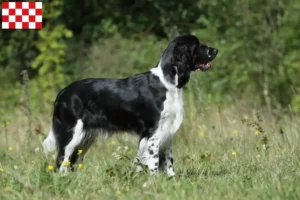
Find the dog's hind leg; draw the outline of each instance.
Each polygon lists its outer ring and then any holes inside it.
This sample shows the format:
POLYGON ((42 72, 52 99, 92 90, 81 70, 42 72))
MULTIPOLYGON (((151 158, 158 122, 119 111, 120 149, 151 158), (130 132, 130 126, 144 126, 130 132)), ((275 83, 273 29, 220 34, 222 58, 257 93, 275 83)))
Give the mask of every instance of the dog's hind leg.
POLYGON ((65 146, 64 151, 61 147, 61 149, 59 149, 58 159, 58 163, 61 159, 62 154, 63 156, 63 160, 60 166, 59 171, 62 172, 67 172, 68 166, 70 165, 72 166, 76 161, 78 157, 76 151, 79 146, 84 142, 85 135, 85 131, 83 128, 83 124, 82 120, 78 119, 76 124, 73 130, 73 134, 72 138, 69 143, 65 146), (73 158, 72 156, 73 154, 73 158), (72 161, 71 159, 72 157, 72 161))
POLYGON ((91 145, 94 141, 96 136, 96 134, 94 131, 90 131, 84 130, 84 138, 82 142, 77 146, 73 152, 73 153, 70 158, 71 169, 74 170, 74 166, 76 162, 77 161, 82 164, 83 160, 84 157, 91 145))
POLYGON ((136 172, 140 172, 143 171, 143 167, 140 165, 146 165, 146 161, 145 160, 142 162, 145 150, 146 150, 147 146, 147 140, 146 138, 142 138, 139 143, 137 156, 136 157, 134 161, 134 165, 136 166, 136 172))

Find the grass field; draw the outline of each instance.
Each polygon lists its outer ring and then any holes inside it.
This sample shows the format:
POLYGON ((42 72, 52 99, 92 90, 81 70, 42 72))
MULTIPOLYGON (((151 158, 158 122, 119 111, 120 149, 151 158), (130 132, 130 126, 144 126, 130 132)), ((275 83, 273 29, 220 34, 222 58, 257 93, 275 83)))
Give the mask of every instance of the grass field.
POLYGON ((299 139, 300 125, 298 116, 276 116, 243 107, 238 109, 235 107, 224 109, 220 112, 213 107, 199 113, 187 105, 184 122, 174 139, 174 164, 177 175, 173 178, 168 178, 166 174, 161 173, 152 177, 145 172, 137 174, 131 162, 136 154, 138 138, 125 133, 121 135, 114 136, 106 141, 99 140, 91 148, 82 164, 83 168, 70 173, 66 176, 50 171, 48 167, 55 164, 51 154, 48 158, 42 153, 41 143, 49 129, 49 117, 43 115, 34 117, 32 125, 35 133, 30 141, 25 139, 26 126, 27 122, 20 116, 6 124, 4 122, 1 129, 0 168, 0 199, 141 199, 264 199, 300 199, 300 192, 299 139), (39 125, 36 125, 35 119, 39 120, 39 125))

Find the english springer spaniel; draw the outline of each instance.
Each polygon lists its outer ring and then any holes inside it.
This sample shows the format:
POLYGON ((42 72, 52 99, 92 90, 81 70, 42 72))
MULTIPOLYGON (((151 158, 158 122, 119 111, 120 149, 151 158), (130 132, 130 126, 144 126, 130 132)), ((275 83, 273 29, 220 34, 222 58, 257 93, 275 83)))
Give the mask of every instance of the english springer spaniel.
POLYGON ((218 50, 200 43, 198 39, 192 35, 184 35, 175 38, 171 41, 161 57, 157 66, 149 71, 121 79, 92 78, 76 81, 71 84, 59 92, 54 103, 54 109, 52 123, 52 127, 48 136, 43 143, 45 152, 50 152, 57 148, 58 152, 56 163, 56 168, 63 172, 67 172, 67 167, 64 163, 74 164, 78 158, 82 159, 96 136, 104 134, 111 134, 116 132, 127 131, 137 133, 140 137, 138 149, 137 159, 139 163, 147 166, 151 174, 157 173, 160 170, 166 171, 169 176, 175 176, 173 165, 172 150, 172 138, 181 125, 184 115, 182 88, 188 83, 191 71, 208 70, 211 66, 210 62, 216 57, 218 50), (78 149, 84 150, 79 156, 78 149))

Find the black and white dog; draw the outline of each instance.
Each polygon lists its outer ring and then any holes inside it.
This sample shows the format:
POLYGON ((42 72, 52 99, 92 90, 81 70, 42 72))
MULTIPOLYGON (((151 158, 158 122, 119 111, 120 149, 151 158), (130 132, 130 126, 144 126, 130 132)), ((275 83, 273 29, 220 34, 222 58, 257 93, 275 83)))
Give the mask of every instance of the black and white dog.
POLYGON ((174 176, 172 152, 172 138, 182 123, 184 115, 182 89, 189 80, 191 72, 200 70, 205 71, 211 67, 210 62, 216 57, 218 50, 201 44, 195 36, 191 35, 185 35, 174 38, 163 53, 157 66, 149 71, 122 79, 97 79, 93 78, 76 81, 60 91, 55 100, 52 127, 48 136, 43 143, 45 152, 49 152, 57 148, 58 152, 56 164, 56 168, 63 172, 67 170, 66 162, 74 164, 79 157, 81 160, 96 136, 103 134, 110 134, 120 131, 136 132, 140 138, 137 158, 140 163, 147 166, 151 174, 157 173, 159 169, 167 172, 169 176, 174 176), (79 156, 78 149, 84 150, 79 156))

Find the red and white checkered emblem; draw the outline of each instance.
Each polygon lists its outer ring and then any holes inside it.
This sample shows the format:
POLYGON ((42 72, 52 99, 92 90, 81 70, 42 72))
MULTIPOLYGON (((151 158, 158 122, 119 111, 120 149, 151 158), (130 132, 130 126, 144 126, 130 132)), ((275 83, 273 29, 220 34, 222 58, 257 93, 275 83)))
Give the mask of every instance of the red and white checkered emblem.
POLYGON ((42 27, 42 2, 2 2, 2 29, 41 29, 42 27))

